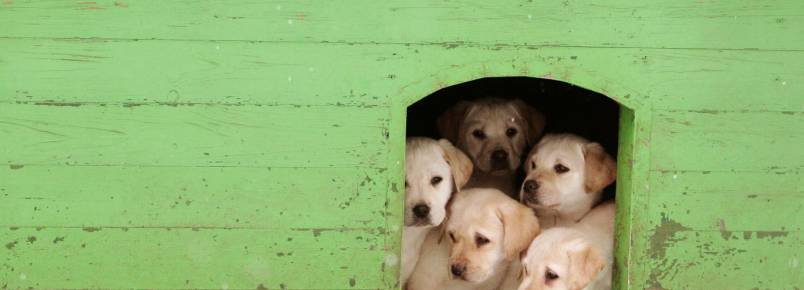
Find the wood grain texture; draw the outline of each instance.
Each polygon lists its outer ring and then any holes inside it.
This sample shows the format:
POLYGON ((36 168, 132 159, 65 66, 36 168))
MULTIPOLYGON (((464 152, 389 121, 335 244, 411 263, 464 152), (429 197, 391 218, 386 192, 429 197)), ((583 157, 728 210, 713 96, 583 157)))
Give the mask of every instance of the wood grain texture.
POLYGON ((804 141, 804 136, 790 130, 794 128, 804 128, 804 112, 714 111, 703 110, 699 111, 657 111, 651 141, 654 151, 651 157, 651 169, 659 171, 687 170, 704 171, 759 171, 796 174, 804 168, 804 150, 800 149, 804 141))
POLYGON ((804 110, 804 68, 791 60, 804 58, 804 52, 724 51, 655 49, 563 48, 518 45, 506 46, 366 44, 308 43, 265 43, 201 41, 0 39, 0 59, 5 70, 15 72, 6 76, 8 82, 0 82, 0 102, 90 104, 124 107, 166 105, 258 105, 387 107, 401 96, 412 102, 440 88, 478 78, 493 76, 531 76, 563 80, 607 95, 632 108, 646 102, 655 108, 671 110, 706 110, 723 111, 760 110, 789 112, 804 110), (410 93, 411 87, 426 89, 410 93), (43 80, 56 86, 41 86, 43 80), (361 73, 350 77, 355 70, 361 73))
POLYGON ((799 36, 804 33, 804 4, 799 1, 695 1, 691 0, 638 2, 623 0, 594 1, 582 0, 560 2, 507 0, 493 2, 470 0, 444 2, 347 0, 329 1, 242 1, 238 2, 200 1, 141 1, 107 0, 86 2, 34 1, 8 0, 0 11, 0 27, 8 27, 0 35, 7 37, 65 38, 79 37, 141 39, 200 39, 286 42, 407 43, 433 43, 526 44, 561 46, 648 47, 727 49, 803 50, 799 36))
POLYGON ((249 167, 384 167, 385 153, 384 147, 386 130, 384 123, 387 118, 386 110, 365 110, 360 108, 331 106, 302 108, 291 106, 189 106, 173 107, 169 105, 130 107, 53 103, 7 104, 0 107, 0 132, 16 136, 2 147, 3 159, 8 165, 114 165, 137 166, 226 166, 249 167))
POLYGON ((139 167, 117 166, 26 166, 21 168, 0 170, 0 213, 0 227, 106 227, 121 228, 125 227, 219 229, 253 229, 362 228, 375 230, 385 228, 383 205, 386 186, 382 170, 353 168, 269 168, 225 167, 139 167), (324 175, 328 178, 311 178, 324 175))
POLYGON ((29 228, 14 229, 2 228, 0 234, 3 238, 4 254, 0 262, 0 287, 21 288, 64 289, 108 288, 119 289, 256 289, 375 289, 382 279, 375 263, 354 263, 356 257, 363 261, 382 261, 385 255, 383 251, 366 242, 366 238, 377 234, 370 231, 301 231, 245 229, 228 230, 156 229, 152 228, 104 229, 54 228, 39 229, 29 228), (316 279, 299 277, 314 273, 316 279))

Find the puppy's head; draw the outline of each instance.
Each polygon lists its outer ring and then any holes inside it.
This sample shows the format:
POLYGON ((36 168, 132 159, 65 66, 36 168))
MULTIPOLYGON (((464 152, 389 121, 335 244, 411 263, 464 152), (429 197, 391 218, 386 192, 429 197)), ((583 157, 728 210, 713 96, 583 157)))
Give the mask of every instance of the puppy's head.
POLYGON ((524 163, 525 169, 527 175, 521 187, 520 196, 521 201, 537 210, 554 211, 563 214, 578 212, 587 212, 600 196, 600 191, 616 180, 616 163, 605 151, 600 144, 588 141, 575 135, 567 134, 548 134, 533 148, 524 163))
POLYGON ((502 175, 509 174, 518 169, 526 146, 534 143, 541 136, 545 123, 543 115, 520 100, 505 100, 493 98, 470 102, 459 102, 438 118, 438 128, 441 135, 454 143, 470 156, 477 169, 483 172, 502 175))
POLYGON ((582 289, 597 277, 598 273, 604 268, 605 260, 601 253, 576 230, 565 228, 550 228, 534 239, 527 251, 526 255, 522 260, 522 268, 520 290, 541 290, 545 289, 558 290, 578 290, 582 289))
POLYGON ((405 209, 404 219, 406 226, 436 226, 441 224, 445 217, 446 205, 452 193, 458 190, 468 181, 472 171, 472 164, 468 157, 448 141, 444 139, 438 141, 427 138, 415 138, 409 138, 406 144, 405 209))
POLYGON ((540 232, 538 220, 530 208, 524 206, 495 189, 476 188, 463 191, 455 197, 450 207, 451 211, 449 219, 445 223, 444 230, 450 245, 449 271, 454 279, 460 279, 473 283, 483 282, 499 270, 502 265, 518 258, 519 253, 525 249, 533 238, 540 232))

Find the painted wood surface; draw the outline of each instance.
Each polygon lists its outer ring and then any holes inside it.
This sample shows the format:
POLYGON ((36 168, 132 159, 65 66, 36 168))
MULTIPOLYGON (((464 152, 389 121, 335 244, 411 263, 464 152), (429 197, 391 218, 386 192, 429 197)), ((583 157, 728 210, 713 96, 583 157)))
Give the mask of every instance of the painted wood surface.
POLYGON ((3 0, 0 11, 0 163, 0 288, 54 289, 395 289, 398 259, 405 106, 442 87, 488 76, 530 76, 564 80, 610 96, 624 106, 619 178, 617 284, 623 289, 799 289, 804 285, 802 219, 804 180, 804 2, 798 1, 412 1, 37 1, 3 0))

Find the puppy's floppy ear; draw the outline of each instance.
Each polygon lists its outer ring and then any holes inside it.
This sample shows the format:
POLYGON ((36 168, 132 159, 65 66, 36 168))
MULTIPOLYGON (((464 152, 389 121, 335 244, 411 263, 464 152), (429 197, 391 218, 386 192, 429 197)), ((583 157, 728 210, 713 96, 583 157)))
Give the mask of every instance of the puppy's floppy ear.
POLYGON ((569 274, 568 281, 573 289, 582 289, 589 284, 604 267, 604 258, 597 249, 593 247, 588 242, 579 239, 571 242, 572 244, 568 253, 569 259, 569 274))
POLYGON ((616 179, 616 163, 612 157, 606 153, 604 148, 598 143, 594 142, 586 144, 583 148, 585 165, 585 178, 584 183, 587 193, 593 193, 598 192, 615 181, 616 179))
POLYGON ((464 120, 471 103, 467 101, 461 101, 448 109, 437 118, 437 127, 440 135, 453 143, 458 143, 460 125, 464 120))
POLYGON ((546 122, 544 115, 540 112, 520 99, 516 99, 512 101, 514 106, 522 117, 524 118, 527 125, 527 129, 525 135, 528 145, 534 145, 539 138, 543 133, 546 122))
POLYGON ((450 166, 453 185, 453 192, 458 192, 468 181, 472 174, 473 168, 473 164, 469 157, 446 139, 440 139, 438 142, 443 151, 443 155, 445 159, 450 166))
POLYGON ((510 259, 514 259, 518 258, 520 253, 528 248, 533 239, 540 233, 540 227, 537 217, 531 209, 511 199, 499 207, 497 213, 503 224, 503 246, 506 258, 510 259))

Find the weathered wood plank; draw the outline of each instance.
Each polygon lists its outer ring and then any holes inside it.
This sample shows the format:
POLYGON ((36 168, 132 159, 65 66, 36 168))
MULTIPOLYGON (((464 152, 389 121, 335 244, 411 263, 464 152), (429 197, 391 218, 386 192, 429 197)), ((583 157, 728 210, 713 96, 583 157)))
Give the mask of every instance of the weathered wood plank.
POLYGON ((111 288, 140 289, 325 289, 381 289, 381 266, 386 259, 383 250, 367 244, 366 239, 378 239, 378 233, 361 231, 309 231, 303 232, 288 230, 238 230, 142 229, 104 229, 97 231, 58 228, 30 229, 16 229, 0 228, 3 246, 0 264, 0 286, 14 289, 31 287, 45 289, 107 289, 111 288), (354 257, 360 257, 360 263, 354 263, 354 257), (299 278, 299 275, 316 278, 312 279, 299 278))
POLYGON ((87 227, 100 228, 149 227, 277 229, 300 228, 385 228, 384 193, 387 187, 382 170, 354 168, 254 168, 75 166, 26 166, 18 169, 0 168, 0 227, 87 227))
POLYGON ((724 171, 728 172, 741 171, 752 171, 775 172, 782 174, 800 172, 804 167, 804 150, 800 149, 804 141, 804 135, 795 133, 804 130, 804 112, 721 111, 701 110, 699 111, 657 111, 654 118, 651 142, 652 149, 651 158, 651 169, 658 171, 724 171))
POLYGON ((167 106, 114 107, 97 105, 40 103, 36 104, 0 104, 0 132, 14 139, 3 138, 0 157, 7 166, 32 165, 62 165, 185 166, 270 167, 384 167, 386 153, 385 138, 388 114, 386 110, 330 106, 297 107, 291 106, 167 106))
POLYGON ((470 0, 445 2, 375 1, 226 1, 119 1, 105 0, 88 2, 32 1, 5 1, 0 8, 0 37, 80 37, 144 39, 203 39, 294 42, 439 43, 523 44, 575 46, 698 48, 717 49, 757 49, 802 50, 804 45, 799 35, 804 35, 804 4, 799 1, 696 1, 692 0, 637 2, 625 0, 598 1, 587 0, 558 3, 547 1, 484 1, 470 0))
POLYGON ((651 195, 658 194, 681 194, 711 196, 722 195, 748 195, 760 193, 769 196, 776 196, 804 195, 804 178, 800 172, 722 172, 696 171, 654 171, 650 173, 651 195))
POLYGON ((780 234, 765 234, 750 232, 738 233, 726 239, 717 231, 688 231, 682 225, 668 221, 663 225, 658 227, 650 238, 652 246, 649 275, 648 280, 632 286, 637 289, 796 289, 804 283, 804 270, 801 266, 801 249, 804 245, 801 232, 787 232, 780 234))
POLYGON ((789 60, 804 58, 804 53, 790 52, 724 51, 641 49, 487 47, 372 45, 219 42, 88 40, 65 41, 32 39, 0 39, 0 70, 14 72, 3 76, 9 81, 0 82, 0 102, 35 103, 39 102, 104 104, 110 106, 151 106, 163 104, 342 105, 360 107, 388 106, 391 98, 419 98, 445 86, 488 76, 528 76, 559 79, 605 94, 627 103, 631 100, 651 104, 653 108, 683 110, 743 110, 804 111, 804 67, 789 60), (410 93, 409 88, 418 85, 426 89, 410 93))
POLYGON ((721 231, 725 234, 736 231, 755 231, 762 232, 785 231, 799 231, 804 229, 804 220, 792 218, 804 210, 804 176, 795 172, 782 173, 768 172, 657 172, 653 171, 651 175, 650 203, 653 211, 657 211, 693 230, 721 231))
POLYGON ((0 82, 0 101, 30 102, 99 103, 117 106, 144 106, 164 104, 207 104, 318 105, 368 107, 385 106, 389 92, 385 86, 390 81, 391 67, 381 67, 385 63, 396 65, 398 61, 383 61, 393 56, 390 52, 373 49, 377 56, 366 58, 366 50, 333 45, 281 45, 221 42, 129 41, 93 41, 0 40, 0 70, 14 73, 4 73, 5 82, 0 82), (355 78, 343 77, 346 70, 367 72, 355 78))
POLYGON ((768 234, 786 231, 801 231, 804 227, 804 220, 797 218, 804 209, 804 193, 774 194, 764 194, 760 192, 748 192, 741 194, 731 194, 727 193, 717 194, 671 193, 652 193, 649 198, 652 206, 651 212, 658 212, 693 230, 719 231, 724 235, 731 235, 732 233, 750 231, 768 234))

